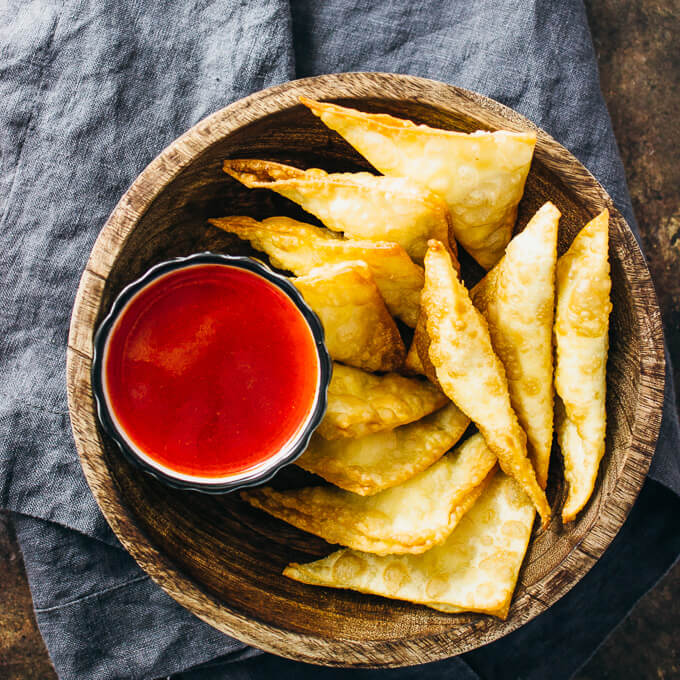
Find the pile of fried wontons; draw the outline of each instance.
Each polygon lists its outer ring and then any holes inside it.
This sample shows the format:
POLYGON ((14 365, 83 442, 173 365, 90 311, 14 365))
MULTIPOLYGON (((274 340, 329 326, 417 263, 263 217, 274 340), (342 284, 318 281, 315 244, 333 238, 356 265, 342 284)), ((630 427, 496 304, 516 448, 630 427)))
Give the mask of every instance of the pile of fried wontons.
POLYGON ((470 134, 435 129, 382 114, 371 114, 303 98, 303 103, 383 174, 357 173, 328 174, 320 169, 303 170, 271 162, 244 159, 225 161, 224 171, 250 188, 268 188, 297 203, 328 227, 322 228, 283 217, 256 220, 237 216, 210 220, 212 224, 252 243, 276 267, 294 273, 293 282, 322 321, 333 366, 326 416, 297 464, 332 484, 284 491, 263 487, 241 493, 250 504, 344 548, 314 563, 288 565, 283 574, 309 584, 345 588, 420 603, 445 612, 475 611, 506 618, 537 510, 545 527, 552 513, 545 494, 553 432, 553 383, 557 393, 555 417, 568 491, 561 520, 572 521, 591 496, 605 444, 605 384, 611 287, 608 257, 608 214, 606 210, 582 228, 566 254, 557 259, 558 208, 546 202, 517 236, 512 235, 536 141, 534 132, 480 131, 470 134), (459 276, 457 243, 489 273, 469 291, 459 276), (408 353, 394 318, 416 330, 408 353), (472 421, 478 432, 458 443, 472 421))

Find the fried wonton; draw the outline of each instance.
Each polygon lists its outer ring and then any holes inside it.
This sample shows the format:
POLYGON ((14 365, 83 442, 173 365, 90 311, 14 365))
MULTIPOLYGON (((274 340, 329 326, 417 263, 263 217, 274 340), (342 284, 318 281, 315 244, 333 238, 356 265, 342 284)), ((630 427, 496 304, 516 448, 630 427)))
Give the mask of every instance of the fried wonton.
POLYGON ((471 292, 473 302, 486 318, 494 350, 504 365, 512 405, 527 436, 527 450, 535 470, 538 483, 542 488, 546 487, 553 431, 553 354, 552 343, 553 311, 555 299, 555 269, 557 257, 557 236, 560 211, 551 203, 546 203, 534 216, 523 231, 510 242, 502 259, 471 292))
POLYGON ((238 159, 224 161, 224 171, 250 188, 265 188, 270 189, 299 204, 303 209, 317 217, 330 229, 344 233, 347 238, 394 242, 401 245, 413 259, 422 263, 429 238, 435 238, 448 246, 451 219, 448 207, 442 198, 406 177, 377 176, 367 172, 329 174, 320 169, 303 170, 273 162, 250 159, 238 159))
POLYGON ((469 511, 464 515, 446 541, 419 555, 395 555, 381 556, 349 549, 340 550, 320 560, 307 564, 291 564, 283 571, 284 575, 307 584, 349 589, 422 604, 449 612, 469 611, 489 614, 506 619, 519 573, 529 542, 534 518, 534 507, 512 478, 497 472, 469 511))
POLYGON ((329 542, 380 555, 409 553, 418 554, 445 540, 461 518, 482 492, 484 481, 496 464, 496 457, 487 447, 481 435, 476 434, 452 452, 444 456, 424 471, 404 483, 371 496, 362 496, 330 486, 321 486, 285 491, 265 487, 243 492, 241 496, 252 505, 299 528, 322 537, 329 542))
POLYGON ((394 371, 403 365, 406 350, 395 323, 388 311, 373 278, 369 267, 362 260, 323 266, 313 269, 307 275, 291 280, 320 319, 324 328, 326 345, 332 359, 369 371, 394 371))
POLYGON ((556 424, 558 440, 564 458, 565 478, 569 485, 568 496, 562 511, 563 522, 571 521, 586 504, 593 490, 600 462, 605 452, 606 414, 605 406, 609 316, 612 308, 610 300, 611 281, 608 254, 608 210, 604 211, 586 225, 576 237, 568 250, 557 262, 557 302, 555 320, 556 361, 555 388, 561 400, 557 407, 556 424))
POLYGON ((329 127, 339 133, 377 169, 385 175, 408 177, 443 197, 449 206, 455 238, 484 268, 489 269, 500 259, 511 236, 532 158, 537 136, 533 132, 479 131, 470 134, 431 128, 384 114, 370 114, 332 104, 302 98, 302 102, 329 127))
POLYGON ((315 433, 312 437, 308 448, 296 462, 298 466, 323 478, 339 487, 360 495, 371 495, 402 483, 429 467, 448 451, 460 439, 471 421, 452 403, 443 408, 417 421, 392 430, 379 432, 356 439, 338 439, 330 441, 315 433))
POLYGON ((211 224, 251 242, 253 247, 266 253, 275 267, 291 271, 297 276, 305 276, 315 267, 349 261, 362 260, 368 265, 390 312, 412 327, 416 322, 424 277, 422 268, 414 263, 402 247, 395 243, 352 240, 345 239, 325 229, 284 217, 272 217, 260 222, 249 217, 235 216, 208 220, 211 224))
POLYGON ((435 371, 429 359, 428 353, 429 349, 429 338, 426 327, 426 317, 421 306, 418 317, 411 345, 408 351, 404 364, 404 368, 412 373, 416 374, 425 375, 433 384, 438 385, 435 371))
POLYGON ((436 370, 430 359, 429 354, 430 339, 427 330, 427 318, 423 307, 421 308, 414 333, 413 341, 422 369, 422 373, 434 384, 439 386, 436 370))
MULTIPOLYGON (((415 341, 415 336, 408 351, 404 362, 403 367, 408 374, 414 374, 425 375, 423 365, 418 354, 416 342, 415 341)), ((420 324, 420 316, 418 322, 420 324)))
POLYGON ((438 381, 444 393, 466 413, 478 427, 490 449, 497 455, 503 471, 515 478, 536 506, 545 525, 549 519, 551 511, 544 492, 538 484, 533 467, 527 456, 526 437, 512 408, 504 368, 494 351, 486 322, 480 312, 473 306, 466 288, 460 281, 443 246, 434 240, 429 243, 425 261, 425 285, 422 296, 422 301, 430 343, 428 355, 435 369, 438 381))
POLYGON ((380 376, 334 362, 333 372, 328 389, 328 403, 326 413, 316 432, 326 439, 355 438, 384 430, 388 430, 418 420, 444 406, 449 401, 442 392, 428 382, 391 373, 380 376))

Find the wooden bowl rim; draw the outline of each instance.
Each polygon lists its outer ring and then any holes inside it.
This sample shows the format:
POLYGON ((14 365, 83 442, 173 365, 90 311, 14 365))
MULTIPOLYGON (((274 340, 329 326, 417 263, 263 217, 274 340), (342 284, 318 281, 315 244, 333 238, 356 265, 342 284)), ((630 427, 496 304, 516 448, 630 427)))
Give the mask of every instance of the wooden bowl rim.
POLYGON ((210 115, 173 142, 146 167, 118 203, 97 238, 79 285, 71 320, 67 353, 67 386, 69 411, 75 442, 85 477, 99 506, 118 539, 147 574, 174 599, 210 625, 246 643, 292 659, 326 665, 350 667, 394 667, 421 664, 463 653, 506 635, 544 611, 573 587, 601 556, 625 520, 645 480, 660 428, 664 390, 665 362, 661 318, 651 277, 634 235, 605 190, 572 154, 536 125, 513 110, 480 94, 433 80, 400 74, 350 72, 319 76, 292 81, 257 92, 210 115), (136 523, 134 514, 128 509, 106 462, 92 398, 91 373, 93 320, 86 307, 100 304, 105 282, 117 256, 134 227, 164 187, 203 151, 233 132, 267 115, 298 105, 301 94, 318 100, 367 97, 413 101, 437 108, 465 106, 487 124, 510 129, 536 131, 538 139, 535 157, 559 176, 566 171, 583 185, 586 201, 610 210, 610 223, 619 238, 618 248, 628 256, 621 261, 632 288, 632 305, 645 342, 640 343, 640 385, 629 450, 612 492, 606 497, 595 523, 554 570, 540 579, 541 595, 548 589, 547 599, 527 591, 523 596, 529 603, 505 621, 494 619, 470 627, 470 634, 452 642, 446 633, 395 640, 369 640, 329 639, 290 631, 245 617, 205 590, 178 569, 167 555, 156 548, 136 523))

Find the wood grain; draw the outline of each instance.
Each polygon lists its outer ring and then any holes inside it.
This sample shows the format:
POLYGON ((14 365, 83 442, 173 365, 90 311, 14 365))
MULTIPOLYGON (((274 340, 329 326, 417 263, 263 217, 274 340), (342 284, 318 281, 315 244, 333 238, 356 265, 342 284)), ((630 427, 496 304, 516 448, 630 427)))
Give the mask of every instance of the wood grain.
MULTIPOLYGON (((81 282, 72 317, 67 364, 69 406, 76 443, 88 483, 114 531, 136 560, 171 596, 213 626, 248 643, 291 658, 337 666, 401 666, 435 660, 472 649, 504 635, 542 612, 572 587, 599 558, 626 518, 646 475, 660 425, 664 380, 663 344, 660 318, 652 282, 636 241, 604 190, 572 155, 519 114, 474 93, 424 79, 384 74, 334 74, 297 81, 262 91, 215 113, 178 139, 144 170, 117 206, 97 239, 81 282), (226 214, 246 214, 258 218, 279 214, 300 217, 300 210, 267 191, 249 191, 220 171, 225 157, 257 157, 306 167, 319 166, 331 171, 365 169, 367 162, 297 103, 300 95, 336 101, 369 111, 383 111, 439 127, 468 131, 478 129, 536 129, 539 142, 519 215, 519 229, 545 200, 552 200, 561 209, 560 252, 564 251, 579 228, 606 206, 611 212, 612 313, 608 373, 608 448, 592 500, 576 522, 562 528, 558 511, 547 530, 537 530, 522 572, 508 621, 477 615, 446 615, 423 607, 345 591, 318 589, 287 580, 279 574, 287 562, 308 560, 329 553, 329 545, 246 506, 234 496, 212 497, 169 489, 126 463, 100 430, 95 415, 90 380, 93 330, 120 289, 157 261, 206 249, 247 254, 249 247, 205 224, 206 218, 226 214)), ((547 494, 556 511, 565 497, 556 449, 547 494)))

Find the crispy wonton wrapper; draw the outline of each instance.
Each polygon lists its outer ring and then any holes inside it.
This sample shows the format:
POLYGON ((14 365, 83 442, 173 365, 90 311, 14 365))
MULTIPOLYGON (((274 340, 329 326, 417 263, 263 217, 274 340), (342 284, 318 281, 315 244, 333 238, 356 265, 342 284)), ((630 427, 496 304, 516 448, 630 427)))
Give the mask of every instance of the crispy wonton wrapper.
POLYGON ((538 484, 533 467, 527 456, 526 437, 512 408, 504 368, 494 351, 486 322, 479 311, 473 306, 466 288, 460 281, 442 244, 432 240, 425 258, 425 286, 421 297, 430 343, 428 354, 443 392, 466 413, 478 427, 490 449, 498 456, 499 463, 504 472, 515 478, 536 506, 545 526, 550 517, 551 511, 544 492, 538 484))
POLYGON ((478 131, 471 134, 431 128, 384 114, 370 114, 332 104, 301 98, 302 102, 329 127, 339 133, 376 168, 386 175, 408 177, 445 198, 451 212, 455 238, 484 268, 489 269, 500 259, 511 236, 532 158, 536 137, 534 132, 478 131))
POLYGON ((493 477, 477 501, 463 517, 445 542, 419 555, 396 555, 382 556, 346 549, 335 552, 323 559, 307 564, 291 564, 283 571, 284 575, 307 584, 349 589, 422 604, 448 612, 472 611, 506 618, 519 573, 529 542, 534 518, 534 507, 515 481, 498 471, 493 477))
MULTIPOLYGON (((419 356, 416 343, 415 336, 408 351, 403 366, 405 371, 411 374, 425 375, 425 370, 419 356)), ((420 314, 417 323, 420 323, 420 314)))
POLYGON ((559 396, 556 420, 558 440, 564 459, 566 481, 569 485, 568 496, 562 511, 563 522, 571 521, 586 504, 594 488, 599 465, 605 451, 606 417, 605 399, 609 317, 612 307, 609 296, 611 288, 610 269, 608 258, 608 212, 606 208, 602 213, 585 226, 574 240, 568 251, 557 262, 557 302, 555 320, 556 357, 555 386, 559 396))
POLYGON ((397 316, 409 326, 415 327, 424 277, 422 268, 413 262, 403 248, 396 243, 350 240, 345 239, 327 230, 284 217, 272 217, 260 222, 249 217, 234 216, 208 220, 211 224, 251 242, 253 247, 266 253, 275 267, 291 271, 297 276, 305 276, 315 267, 349 261, 363 260, 368 266, 392 316, 397 316))
POLYGON ((314 433, 306 451, 296 461, 296 465, 323 478, 339 487, 360 495, 371 495, 405 482, 424 470, 441 458, 460 438, 471 422, 454 404, 450 403, 443 408, 417 421, 392 430, 379 432, 356 439, 338 439, 329 441, 314 433))
POLYGON ((252 505, 301 529, 320 536, 331 543, 337 543, 354 549, 381 555, 410 553, 415 554, 422 553, 445 540, 465 513, 472 506, 483 490, 483 482, 496 464, 496 457, 487 447, 481 435, 477 434, 416 476, 404 483, 371 496, 362 496, 330 486, 313 487, 287 491, 280 491, 267 487, 242 492, 241 497, 252 505))
POLYGON ((370 374, 359 369, 334 363, 333 372, 328 389, 328 403, 326 413, 316 432, 326 439, 355 438, 384 430, 388 430, 418 420, 444 406, 448 401, 447 397, 433 385, 422 380, 404 377, 395 373, 389 373, 381 376, 370 374))
POLYGON ((441 388, 438 381, 436 371, 429 357, 429 351, 430 341, 427 331, 427 318, 422 307, 421 307, 414 333, 413 339, 403 366, 412 373, 423 375, 427 377, 433 384, 441 388))
MULTIPOLYGON (((344 233, 347 238, 394 242, 401 245, 413 259, 422 263, 429 239, 434 238, 449 246, 449 233, 452 229, 448 206, 441 197, 406 177, 377 176, 367 172, 329 174, 318 168, 303 170, 273 162, 251 159, 225 160, 223 167, 224 171, 248 187, 270 189, 297 203, 305 210, 314 215, 330 229, 344 233)), ((455 238, 451 245, 455 250, 455 238)))
POLYGON ((404 361, 406 350, 396 325, 388 311, 373 278, 369 267, 362 260, 323 266, 313 269, 307 275, 291 280, 320 319, 324 328, 326 346, 332 358, 350 365, 369 371, 393 371, 401 367, 404 361))
POLYGON ((424 308, 421 307, 414 333, 413 344, 416 348, 422 369, 422 373, 434 384, 439 386, 436 370, 429 357, 430 338, 427 331, 427 318, 424 308))
POLYGON ((523 231, 510 242, 502 259, 471 292, 471 299, 486 319, 494 349, 504 365, 512 406, 527 436, 527 450, 535 470, 538 483, 542 488, 546 487, 553 431, 553 350, 552 345, 553 311, 555 300, 555 271, 557 256, 557 236, 560 211, 551 203, 546 203, 534 216, 523 231))

